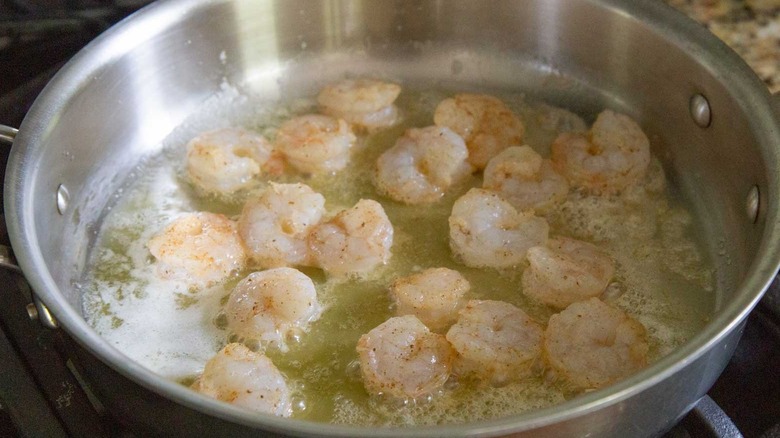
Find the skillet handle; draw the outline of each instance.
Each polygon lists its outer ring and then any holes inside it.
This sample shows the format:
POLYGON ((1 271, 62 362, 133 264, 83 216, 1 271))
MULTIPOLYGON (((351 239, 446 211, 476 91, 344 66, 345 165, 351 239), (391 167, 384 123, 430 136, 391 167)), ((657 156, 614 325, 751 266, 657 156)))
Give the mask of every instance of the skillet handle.
MULTIPOLYGON (((16 261, 10 246, 6 246, 6 230, 4 220, 4 216, 2 213, 2 206, 0 206, 0 220, 3 220, 0 224, 0 268, 9 271, 19 274, 23 273, 22 272, 16 261)), ((18 129, 1 124, 0 125, 0 143, 6 143, 10 146, 13 142, 18 132, 18 129)))
MULTIPOLYGON (((53 329, 58 328, 58 324, 56 320, 51 314, 44 304, 40 301, 35 293, 31 293, 33 301, 27 307, 28 314, 31 319, 37 319, 45 327, 53 329)), ((23 276, 23 272, 17 263, 13 254, 11 247, 4 244, 6 242, 0 242, 0 268, 23 276)), ((12 144, 19 130, 15 128, 0 124, 0 143, 12 144)), ((0 215, 0 220, 4 220, 4 216, 0 215)))
POLYGON ((0 244, 0 269, 4 269, 8 271, 20 274, 23 273, 17 264, 12 251, 10 247, 0 244))
MULTIPOLYGON (((45 305, 41 302, 35 294, 31 292, 33 303, 28 304, 27 308, 28 316, 34 320, 39 320, 41 324, 45 327, 53 329, 58 328, 58 324, 56 320, 45 305)), ((16 262, 11 248, 0 243, 0 268, 19 275, 23 277, 23 272, 16 262)))
MULTIPOLYGON (((0 269, 3 269, 17 273, 21 273, 21 270, 17 264, 10 247, 4 245, 5 241, 0 241, 0 269)), ((18 132, 16 128, 0 124, 0 143, 12 144, 18 132)), ((5 240, 5 234, 4 222, 0 226, 0 239, 5 240)), ((4 220, 4 216, 0 215, 0 219, 4 220)), ((0 213, 2 208, 0 206, 0 213)))
POLYGON ((4 125, 0 124, 0 140, 11 144, 15 138, 17 133, 18 133, 18 129, 14 128, 4 125))

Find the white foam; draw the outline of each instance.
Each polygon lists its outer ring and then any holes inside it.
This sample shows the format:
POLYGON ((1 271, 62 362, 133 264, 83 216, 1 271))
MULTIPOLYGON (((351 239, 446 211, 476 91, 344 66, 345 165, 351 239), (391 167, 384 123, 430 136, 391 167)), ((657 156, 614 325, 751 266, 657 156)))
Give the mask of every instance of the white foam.
POLYGON ((340 398, 336 403, 333 422, 338 424, 405 426, 432 426, 442 424, 458 424, 508 416, 565 402, 564 394, 558 389, 540 379, 513 383, 502 387, 492 387, 471 382, 434 396, 430 400, 406 403, 395 403, 375 397, 366 405, 347 398, 340 398))
POLYGON ((145 245, 149 238, 177 216, 192 209, 190 202, 180 195, 181 183, 171 166, 160 165, 146 169, 139 180, 140 186, 149 187, 148 191, 132 190, 108 218, 103 228, 103 234, 108 233, 114 248, 101 248, 93 264, 100 267, 88 288, 92 292, 85 295, 85 309, 91 323, 104 338, 129 357, 163 376, 178 379, 197 373, 203 365, 224 343, 224 334, 217 329, 212 322, 221 298, 219 290, 190 293, 185 284, 163 280, 154 275, 148 250, 145 245))

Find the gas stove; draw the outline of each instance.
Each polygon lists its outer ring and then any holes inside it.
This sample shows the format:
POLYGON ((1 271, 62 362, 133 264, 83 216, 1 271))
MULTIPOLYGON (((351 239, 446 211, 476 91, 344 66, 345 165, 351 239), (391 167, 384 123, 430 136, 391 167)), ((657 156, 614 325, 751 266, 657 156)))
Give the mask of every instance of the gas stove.
MULTIPOLYGON (((133 437, 134 431, 104 408, 82 377, 71 350, 73 344, 61 330, 47 329, 28 315, 35 313, 29 290, 21 276, 0 269, 0 407, 0 437, 82 437, 133 437)), ((81 48, 107 28, 144 5, 149 0, 0 0, 0 65, 4 66, 0 85, 0 123, 18 127, 35 98, 60 67, 81 48)), ((667 432, 667 437, 751 437, 780 438, 780 282, 776 279, 767 295, 749 317, 735 355, 720 378, 709 392, 680 423, 667 432)), ((8 148, 0 144, 0 178, 4 177, 8 148)), ((0 244, 9 246, 4 221, 0 216, 0 244)))

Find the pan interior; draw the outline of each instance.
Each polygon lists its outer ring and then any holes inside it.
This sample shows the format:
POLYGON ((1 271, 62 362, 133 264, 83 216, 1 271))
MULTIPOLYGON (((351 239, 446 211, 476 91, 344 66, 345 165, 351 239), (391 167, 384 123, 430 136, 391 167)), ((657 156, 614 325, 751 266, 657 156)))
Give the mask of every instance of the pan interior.
MULTIPOLYGON (((450 253, 447 222, 454 201, 471 187, 480 187, 481 179, 477 174, 452 189, 442 200, 424 207, 402 205, 378 194, 372 184, 372 170, 379 154, 390 147, 406 128, 431 125, 434 107, 453 92, 436 83, 402 79, 404 90, 397 103, 405 117, 399 126, 367 136, 353 154, 347 169, 336 174, 305 177, 294 175, 273 179, 278 182, 304 182, 323 195, 330 210, 348 208, 362 198, 380 200, 395 229, 393 255, 388 266, 360 281, 342 282, 311 269, 303 271, 314 279, 325 313, 290 351, 265 350, 277 366, 300 387, 317 389, 301 391, 308 407, 296 417, 327 422, 418 424, 467 421, 508 415, 559 403, 575 394, 563 387, 548 384, 540 377, 498 389, 458 389, 446 401, 399 409, 394 403, 373 405, 354 372, 358 338, 393 315, 391 301, 385 290, 392 280, 429 267, 446 267, 460 271, 473 285, 468 298, 501 300, 519 306, 544 325, 554 311, 520 294, 520 270, 470 269, 453 259, 450 253)), ((163 152, 150 158, 135 170, 102 224, 83 284, 87 319, 103 337, 157 374, 190 385, 204 365, 230 338, 219 318, 229 291, 249 270, 223 284, 194 293, 157 279, 146 245, 161 227, 187 211, 207 211, 238 217, 245 199, 253 197, 244 193, 235 201, 200 196, 192 189, 182 169, 187 141, 202 131, 227 126, 245 126, 272 138, 280 123, 293 115, 317 111, 313 99, 298 99, 282 104, 226 86, 164 141, 163 152)), ((621 201, 596 201, 591 197, 572 196, 559 211, 548 216, 554 234, 599 241, 619 263, 613 290, 624 295, 611 298, 643 323, 650 332, 652 362, 665 355, 700 331, 714 308, 712 272, 694 242, 689 216, 677 198, 669 202, 647 197, 653 207, 637 208, 621 201), (631 217, 639 222, 622 227, 631 217), (632 243, 614 241, 633 237, 632 243)), ((526 143, 548 156, 550 144, 560 130, 583 129, 585 122, 574 114, 526 96, 497 89, 477 89, 471 84, 460 87, 499 95, 526 123, 526 143)), ((660 168, 653 166, 651 181, 662 177, 660 168)))

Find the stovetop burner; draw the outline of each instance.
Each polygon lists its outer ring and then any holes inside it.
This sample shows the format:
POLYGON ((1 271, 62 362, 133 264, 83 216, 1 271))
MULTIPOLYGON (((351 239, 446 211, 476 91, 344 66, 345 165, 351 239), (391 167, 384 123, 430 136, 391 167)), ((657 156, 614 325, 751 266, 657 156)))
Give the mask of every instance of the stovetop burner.
MULTIPOLYGON (((13 274, 0 270, 0 408, 0 437, 29 436, 63 437, 72 436, 109 437, 130 437, 134 434, 122 425, 121 419, 114 418, 90 392, 69 352, 64 332, 48 330, 28 318, 27 311, 30 295, 25 283, 13 274)), ((150 0, 0 0, 0 63, 4 70, 0 84, 0 123, 18 127, 35 98, 62 65, 82 47, 113 24, 150 0)), ((742 339, 729 365, 710 391, 682 421, 667 433, 666 437, 746 437, 780 438, 780 293, 780 281, 776 280, 767 296, 748 319, 742 339)), ((4 177, 8 149, 0 146, 0 178, 4 177)), ((0 244, 8 245, 4 222, 0 215, 0 244)))

